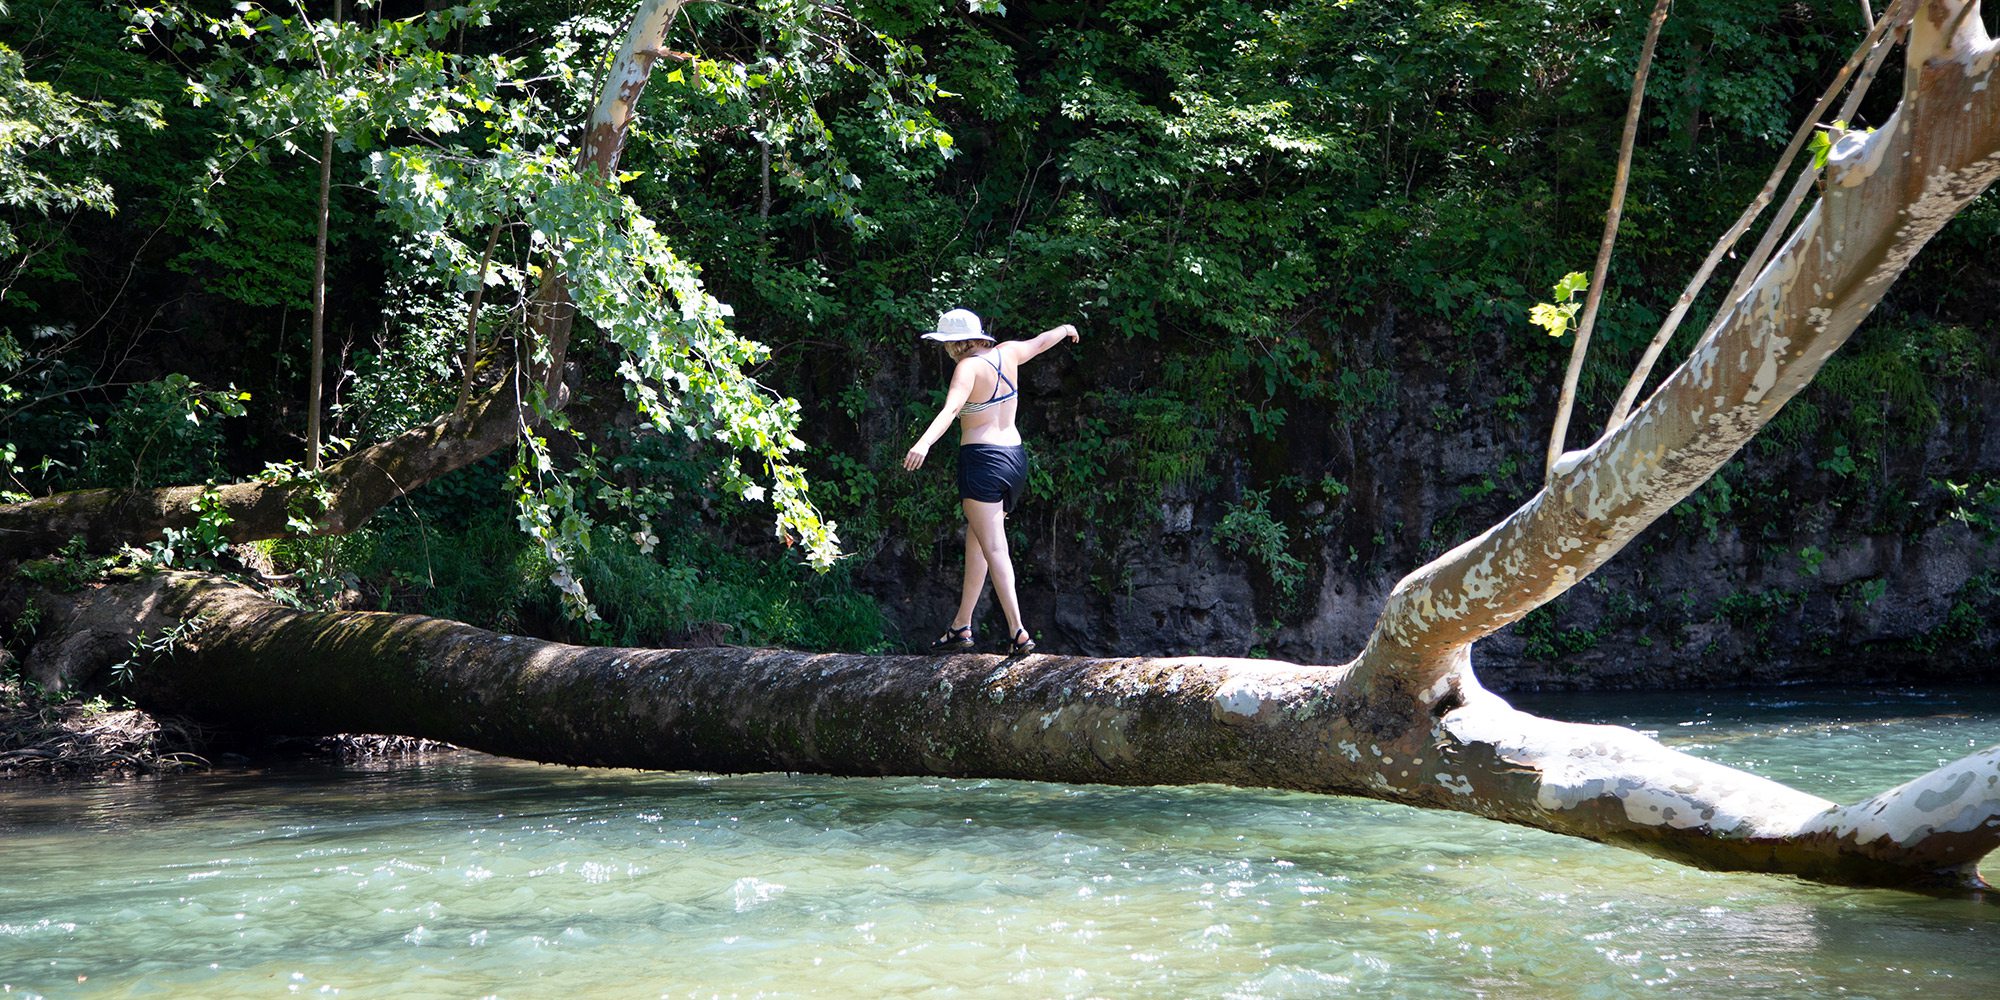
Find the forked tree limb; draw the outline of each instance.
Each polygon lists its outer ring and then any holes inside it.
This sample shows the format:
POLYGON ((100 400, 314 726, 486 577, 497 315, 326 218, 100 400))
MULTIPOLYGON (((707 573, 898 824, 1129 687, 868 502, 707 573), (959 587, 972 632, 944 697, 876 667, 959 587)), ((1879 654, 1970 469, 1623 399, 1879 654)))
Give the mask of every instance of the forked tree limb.
POLYGON ((1349 682, 1364 686, 1387 678, 1413 692, 1426 691, 1449 675, 1456 652, 1556 597, 1614 555, 1657 518, 1704 483, 1799 392, 1862 321, 1929 238, 2000 175, 2000 90, 1994 83, 1996 48, 1977 16, 1961 17, 1966 5, 1952 0, 1921 0, 1911 31, 1902 101, 1881 130, 1843 135, 1827 159, 1826 193, 1768 267, 1633 416, 1585 450, 1566 454, 1553 481, 1502 522, 1403 579, 1393 591, 1349 682))
MULTIPOLYGON (((1805 199, 1817 186, 1823 171, 1816 167, 1803 170, 1756 246, 1746 259, 1724 301, 1733 301, 1742 296, 1761 273, 1779 240, 1790 233, 1793 220, 1805 199)), ((1883 38, 1869 55, 1859 76, 1836 117, 1836 122, 1851 122, 1868 90, 1894 44, 1894 33, 1902 29, 1913 14, 1917 0, 1905 0, 1909 7, 1903 9, 1891 8, 1882 25, 1890 34, 1883 38)), ((1714 322, 1719 322, 1726 314, 1719 310, 1714 322)))
POLYGON ((1880 131, 1843 135, 1827 159, 1825 194, 1774 259, 1638 412, 1587 449, 1565 455, 1555 480, 1504 521, 1405 578, 1393 591, 1364 650, 1338 682, 1338 701, 1359 719, 1437 720, 1434 726, 1380 727, 1386 753, 1446 752, 1499 776, 1486 791, 1444 773, 1379 774, 1382 797, 1410 798, 1620 842, 1679 842, 1697 860, 1717 866, 1761 849, 1770 868, 1838 880, 1875 881, 1862 871, 1887 859, 1919 858, 1942 878, 1977 885, 1976 862, 2000 835, 1995 754, 1986 751, 1933 773, 1903 792, 1845 809, 1721 776, 1714 765, 1693 765, 1638 735, 1606 728, 1589 736, 1514 712, 1480 689, 1471 667, 1471 645, 1572 587, 1720 469, 1805 385, 1862 321, 1928 240, 2000 175, 2000 88, 1992 87, 2000 47, 1985 33, 1974 3, 1921 0, 1910 30, 1902 100, 1880 131), (1696 806, 1694 834, 1678 829, 1696 806))
MULTIPOLYGON (((1671 309, 1635 366, 1606 423, 1607 430, 1623 422, 1628 417, 1661 354, 1716 268, 1769 204, 1783 178, 1855 71, 1866 61, 1872 64, 1891 47, 1885 32, 1916 0, 1896 0, 1879 25, 1870 18, 1868 33, 1836 75, 1805 120, 1801 123, 1759 192, 1712 249, 1671 309)), ((1781 211, 1771 229, 1781 232, 1789 223, 1791 211, 1781 211)), ((1755 271, 1746 263, 1745 272, 1754 275, 1755 271)), ((1866 91, 1865 84, 1856 88, 1857 93, 1866 91)))

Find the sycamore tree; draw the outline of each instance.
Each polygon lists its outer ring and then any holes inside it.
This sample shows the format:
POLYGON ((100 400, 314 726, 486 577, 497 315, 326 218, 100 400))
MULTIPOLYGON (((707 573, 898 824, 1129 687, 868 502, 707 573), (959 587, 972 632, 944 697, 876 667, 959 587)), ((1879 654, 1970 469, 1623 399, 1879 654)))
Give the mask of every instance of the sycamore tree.
MULTIPOLYGON (((1221 658, 885 657, 730 648, 659 650, 566 647, 419 616, 289 610, 241 584, 198 574, 162 574, 51 600, 49 634, 31 654, 41 669, 82 675, 128 653, 135 629, 174 635, 170 650, 135 672, 141 703, 234 725, 296 733, 399 731, 539 760, 646 767, 982 776, 1112 783, 1220 782, 1358 795, 1461 811, 1616 843, 1696 864, 1899 887, 1982 886, 1977 864, 2000 842, 2000 746, 1981 751, 1858 803, 1839 804, 1672 750, 1626 728, 1567 724, 1525 715, 1479 685, 1472 656, 1477 642, 1575 585, 1716 472, 1812 379, 1934 234, 2000 175, 2000 47, 1984 30, 1977 0, 1897 0, 1865 37, 1841 77, 1870 78, 1900 43, 1903 88, 1895 112, 1874 132, 1842 131, 1793 189, 1820 196, 1795 227, 1781 220, 1686 358, 1641 400, 1649 360, 1595 442, 1554 455, 1544 488, 1504 520, 1401 580, 1365 646, 1350 663, 1318 667, 1221 658)), ((665 409, 678 432, 710 430, 730 416, 714 400, 740 398, 773 414, 766 435, 728 438, 763 459, 775 494, 792 444, 784 406, 750 392, 732 397, 746 348, 703 346, 723 332, 721 308, 684 290, 693 279, 616 195, 615 164, 570 171, 563 158, 448 157, 406 146, 377 160, 380 190, 455 274, 485 275, 492 262, 471 248, 496 214, 512 213, 549 233, 525 316, 535 345, 508 379, 441 420, 336 462, 312 488, 326 491, 317 530, 342 530, 371 508, 341 498, 388 463, 387 492, 476 435, 481 407, 506 408, 502 444, 528 428, 518 474, 545 515, 523 512, 530 528, 556 539, 575 505, 531 480, 555 465, 534 429, 553 426, 565 329, 573 312, 610 337, 663 337, 659 363, 650 341, 629 347, 634 398, 650 416, 665 409), (638 286, 673 292, 640 315, 619 298, 638 286), (452 214, 461 188, 492 208, 471 225, 452 214), (606 282, 592 267, 620 268, 640 284, 606 282), (514 189, 537 190, 549 206, 510 200, 514 189), (509 177, 508 186, 481 187, 486 170, 509 177)), ((617 154, 617 132, 661 48, 646 18, 678 4, 647 3, 607 77, 610 112, 582 145, 585 165, 617 154)), ((35 552, 118 514, 119 496, 46 499, 0 512, 10 554, 35 552)), ((159 529, 176 524, 172 503, 211 495, 233 524, 276 524, 297 488, 284 481, 152 496, 131 518, 159 529)), ((818 535, 779 498, 781 527, 831 551, 831 531, 818 535)), ((129 523, 89 537, 131 537, 129 523)))

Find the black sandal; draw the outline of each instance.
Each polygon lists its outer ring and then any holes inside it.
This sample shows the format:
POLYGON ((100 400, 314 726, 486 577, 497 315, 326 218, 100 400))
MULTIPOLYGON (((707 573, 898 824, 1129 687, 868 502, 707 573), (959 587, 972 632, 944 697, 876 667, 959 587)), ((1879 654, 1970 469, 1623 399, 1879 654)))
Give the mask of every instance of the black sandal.
POLYGON ((1009 655, 1014 656, 1021 656, 1031 653, 1037 645, 1024 627, 1015 629, 1009 655))
POLYGON ((930 648, 934 651, 968 651, 974 649, 976 645, 974 638, 972 624, 950 628, 931 643, 930 648))

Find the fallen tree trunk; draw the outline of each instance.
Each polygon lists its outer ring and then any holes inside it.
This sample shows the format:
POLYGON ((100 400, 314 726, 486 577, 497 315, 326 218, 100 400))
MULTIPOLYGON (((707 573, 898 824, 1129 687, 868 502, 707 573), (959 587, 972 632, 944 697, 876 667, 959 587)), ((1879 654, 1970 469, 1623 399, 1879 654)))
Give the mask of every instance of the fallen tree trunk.
POLYGON ((575 647, 489 632, 459 623, 415 615, 292 611, 239 584, 190 573, 104 586, 90 594, 94 618, 182 630, 173 650, 138 670, 134 694, 145 707, 245 729, 308 736, 360 731, 419 735, 510 756, 568 764, 721 771, 801 771, 855 775, 936 775, 1122 784, 1216 783, 1359 795, 1470 813, 1623 845, 1697 865, 1909 888, 1979 885, 1976 862, 2000 843, 2000 747, 1985 750, 1862 803, 1841 806, 1750 774, 1674 751, 1627 729, 1537 719, 1468 683, 1463 702, 1383 738, 1380 709, 1343 682, 1351 669, 1220 658, 1136 659, 871 656, 734 648, 671 650, 575 647))

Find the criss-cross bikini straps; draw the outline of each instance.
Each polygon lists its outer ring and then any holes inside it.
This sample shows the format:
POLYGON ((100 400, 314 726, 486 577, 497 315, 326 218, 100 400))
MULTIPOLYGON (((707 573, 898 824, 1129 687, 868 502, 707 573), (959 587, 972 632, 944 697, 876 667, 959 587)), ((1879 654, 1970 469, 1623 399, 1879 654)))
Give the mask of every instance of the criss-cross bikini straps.
POLYGON ((1003 363, 996 348, 993 353, 981 359, 993 365, 996 373, 996 381, 992 396, 984 402, 968 404, 962 408, 961 413, 977 413, 1014 398, 1019 394, 1015 383, 1005 375, 1003 363), (1000 387, 1003 382, 1007 386, 1004 395, 1000 387))

